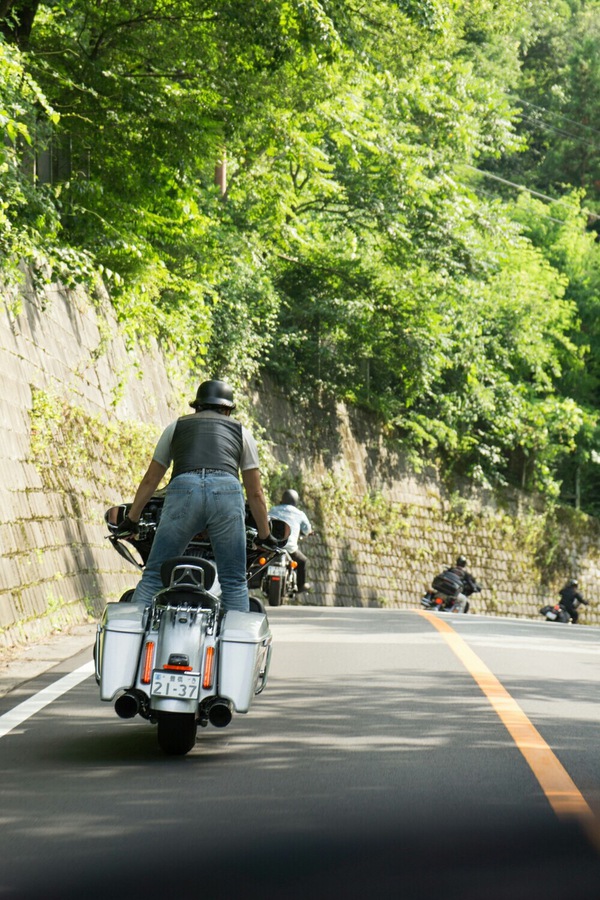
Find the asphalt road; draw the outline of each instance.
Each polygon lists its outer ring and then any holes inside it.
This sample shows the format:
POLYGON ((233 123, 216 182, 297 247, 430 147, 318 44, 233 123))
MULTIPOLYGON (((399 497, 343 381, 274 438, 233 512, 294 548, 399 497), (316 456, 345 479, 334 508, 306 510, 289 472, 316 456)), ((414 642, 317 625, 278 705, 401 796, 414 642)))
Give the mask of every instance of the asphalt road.
MULTIPOLYGON (((474 898, 600 898, 600 835, 595 814, 600 808, 600 629, 476 616, 442 616, 443 625, 414 611, 368 609, 285 607, 268 611, 275 641, 269 683, 247 716, 236 716, 228 729, 201 728, 195 749, 184 758, 165 757, 158 748, 154 728, 141 719, 121 721, 108 703, 100 703, 94 677, 87 677, 0 738, 0 898, 141 897, 188 898, 328 898, 333 897, 474 898)), ((89 648, 0 698, 0 736, 13 708, 90 660, 89 648)))

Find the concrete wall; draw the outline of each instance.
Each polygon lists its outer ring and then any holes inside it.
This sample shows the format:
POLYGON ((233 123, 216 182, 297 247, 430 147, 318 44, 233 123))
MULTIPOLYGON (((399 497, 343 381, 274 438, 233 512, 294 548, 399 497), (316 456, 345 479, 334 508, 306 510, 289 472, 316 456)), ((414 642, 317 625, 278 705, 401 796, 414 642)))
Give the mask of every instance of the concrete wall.
MULTIPOLYGON (((20 293, 4 292, 0 309, 0 407, 5 436, 0 444, 0 650, 99 615, 104 604, 136 582, 136 575, 106 543, 103 513, 110 504, 131 498, 161 428, 182 411, 198 376, 168 363, 157 347, 128 349, 107 298, 53 288, 37 291, 28 283, 20 293)), ((303 546, 310 558, 311 603, 415 607, 430 578, 462 551, 486 590, 475 599, 474 610, 536 617, 537 609, 570 574, 577 574, 591 600, 600 596, 599 523, 567 510, 556 513, 530 505, 518 494, 495 498, 464 485, 449 490, 431 470, 417 476, 406 468, 401 453, 387 449, 371 421, 351 417, 342 407, 325 410, 295 409, 273 386, 252 385, 250 405, 271 457, 273 501, 286 483, 298 488, 319 533, 303 546)), ((595 609, 585 608, 582 620, 595 625, 599 621, 595 609)))

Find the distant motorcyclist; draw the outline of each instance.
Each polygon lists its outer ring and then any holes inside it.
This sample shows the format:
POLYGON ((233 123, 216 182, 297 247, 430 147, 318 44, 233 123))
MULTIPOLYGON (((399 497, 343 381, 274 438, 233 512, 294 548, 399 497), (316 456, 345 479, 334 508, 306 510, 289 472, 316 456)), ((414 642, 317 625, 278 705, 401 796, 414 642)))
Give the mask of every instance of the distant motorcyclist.
POLYGON ((269 510, 269 518, 279 519, 287 523, 290 528, 290 534, 285 544, 285 548, 297 564, 296 574, 298 592, 309 591, 312 586, 306 582, 306 571, 307 557, 297 548, 301 534, 305 536, 312 533, 312 526, 307 516, 299 507, 299 497, 298 492, 292 489, 288 489, 283 492, 280 503, 269 510))
POLYGON ((476 581, 472 574, 467 569, 468 564, 466 558, 462 555, 458 555, 455 566, 451 567, 449 571, 455 572, 463 581, 463 594, 468 597, 475 593, 481 592, 482 588, 476 581))
POLYGON ((559 592, 560 600, 560 604, 565 610, 570 617, 573 624, 577 624, 579 617, 578 608, 581 604, 588 605, 586 601, 578 589, 578 579, 570 579, 559 592))
POLYGON ((452 609, 453 612, 462 612, 467 610, 469 605, 468 598, 474 593, 481 592, 482 588, 476 581, 472 574, 467 569, 468 564, 466 559, 463 555, 459 555, 454 566, 450 567, 448 571, 458 576, 462 582, 462 591, 458 594, 452 609))

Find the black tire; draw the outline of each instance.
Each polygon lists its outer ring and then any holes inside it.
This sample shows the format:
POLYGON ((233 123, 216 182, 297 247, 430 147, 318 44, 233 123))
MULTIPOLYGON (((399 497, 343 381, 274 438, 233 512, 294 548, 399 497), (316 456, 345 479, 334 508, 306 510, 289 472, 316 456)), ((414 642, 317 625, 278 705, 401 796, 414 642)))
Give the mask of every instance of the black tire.
POLYGON ((135 589, 129 589, 121 596, 118 602, 131 602, 134 592, 135 589))
POLYGON ((195 746, 197 726, 195 715, 188 713, 161 713, 158 717, 158 743, 161 749, 168 755, 185 755, 195 746))
POLYGON ((269 579, 267 587, 267 598, 270 606, 281 606, 285 585, 282 579, 277 580, 269 579))

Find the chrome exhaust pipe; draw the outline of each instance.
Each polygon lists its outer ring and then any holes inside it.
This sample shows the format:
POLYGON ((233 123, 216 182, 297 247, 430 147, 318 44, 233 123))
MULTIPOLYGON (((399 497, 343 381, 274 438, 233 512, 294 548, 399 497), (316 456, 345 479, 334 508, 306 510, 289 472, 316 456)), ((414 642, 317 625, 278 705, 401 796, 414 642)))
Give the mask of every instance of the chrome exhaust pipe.
POLYGON ((222 698, 218 698, 210 704, 208 711, 208 718, 211 724, 216 727, 226 727, 232 721, 232 711, 230 702, 222 698))
POLYGON ((140 701, 136 694, 130 692, 126 692, 117 699, 114 706, 116 712, 118 716, 124 719, 129 719, 135 717, 140 711, 140 701))

